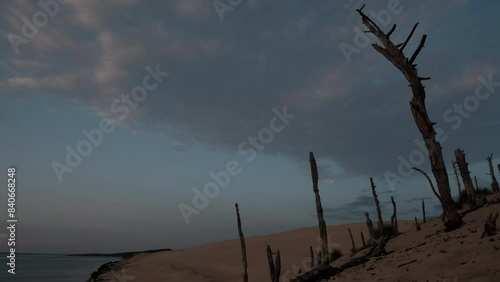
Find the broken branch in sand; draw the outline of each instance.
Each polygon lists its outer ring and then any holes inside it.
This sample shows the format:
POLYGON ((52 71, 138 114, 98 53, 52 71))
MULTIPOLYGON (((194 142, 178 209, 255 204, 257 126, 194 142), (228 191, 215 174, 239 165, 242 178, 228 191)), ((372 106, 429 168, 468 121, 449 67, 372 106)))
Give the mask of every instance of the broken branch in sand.
POLYGON ((235 206, 237 215, 237 219, 238 229, 241 247, 242 253, 243 269, 244 267, 243 280, 244 282, 248 282, 247 264, 246 249, 245 241, 241 226, 241 221, 238 204, 236 202, 235 206))
POLYGON ((492 212, 487 218, 484 227, 484 231, 481 237, 481 239, 486 235, 491 236, 495 235, 497 230, 496 229, 496 221, 499 215, 499 212, 498 212, 493 216, 492 212))

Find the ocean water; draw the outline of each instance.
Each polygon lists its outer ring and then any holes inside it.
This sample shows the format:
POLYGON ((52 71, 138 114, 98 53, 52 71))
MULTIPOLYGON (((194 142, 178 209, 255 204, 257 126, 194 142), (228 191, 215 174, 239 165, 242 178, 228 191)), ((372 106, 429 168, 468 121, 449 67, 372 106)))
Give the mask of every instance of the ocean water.
POLYGON ((84 282, 89 278, 91 273, 99 268, 103 264, 107 262, 120 260, 120 258, 112 257, 88 257, 42 254, 20 254, 16 255, 16 264, 15 275, 8 273, 7 258, 7 254, 1 254, 0 261, 0 282, 7 282, 84 282))

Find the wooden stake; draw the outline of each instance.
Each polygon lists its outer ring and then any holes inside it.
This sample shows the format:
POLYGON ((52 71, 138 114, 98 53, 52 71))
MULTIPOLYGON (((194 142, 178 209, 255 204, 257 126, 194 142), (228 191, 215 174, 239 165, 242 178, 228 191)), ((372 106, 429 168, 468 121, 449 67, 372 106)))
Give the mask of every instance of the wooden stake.
POLYGON ((351 240, 352 248, 351 250, 353 254, 354 253, 358 250, 357 249, 355 245, 355 242, 352 235, 350 228, 348 228, 349 235, 351 240))
POLYGON ((399 233, 398 229, 398 225, 397 214, 396 204, 394 200, 393 196, 391 196, 391 200, 393 207, 393 214, 391 218, 391 228, 395 234, 399 233))
POLYGON ((310 250, 311 264, 311 268, 314 268, 315 264, 315 257, 314 252, 312 246, 310 246, 310 250))
POLYGON ((366 246, 366 244, 363 232, 361 230, 361 235, 362 245, 365 246, 366 246))
POLYGON ((423 219, 423 223, 426 223, 426 217, 425 206, 424 199, 422 199, 422 207, 423 219))
POLYGON ((318 173, 316 161, 313 152, 309 152, 309 157, 313 186, 313 191, 315 195, 317 214, 319 226, 320 236, 322 244, 322 251, 323 257, 321 263, 323 265, 329 265, 330 263, 328 241, 326 224, 323 215, 323 210, 319 193, 318 184, 318 173))
POLYGON ((239 235, 241 248, 242 254, 243 267, 244 269, 243 280, 244 282, 248 282, 247 264, 246 249, 245 241, 241 225, 241 221, 238 204, 236 202, 235 206, 237 215, 237 220, 239 235))
POLYGON ((418 222, 417 217, 415 217, 416 230, 419 231, 421 230, 420 224, 418 222))

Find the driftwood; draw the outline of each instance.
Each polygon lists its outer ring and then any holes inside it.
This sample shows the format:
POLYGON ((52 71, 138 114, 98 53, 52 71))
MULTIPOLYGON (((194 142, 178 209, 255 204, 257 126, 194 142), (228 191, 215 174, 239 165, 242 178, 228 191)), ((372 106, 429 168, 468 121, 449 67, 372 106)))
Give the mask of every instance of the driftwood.
POLYGON ((316 161, 313 152, 309 152, 309 157, 313 186, 313 191, 315 195, 317 215, 318 219, 320 235, 322 247, 322 252, 323 256, 321 262, 321 264, 325 265, 329 265, 330 261, 328 242, 327 232, 326 225, 323 215, 323 210, 319 193, 318 184, 318 173, 316 161))
POLYGON ((370 181, 371 187, 372 192, 376 207, 376 209, 378 220, 378 224, 379 232, 380 236, 383 236, 384 231, 383 220, 381 215, 381 211, 379 202, 378 197, 375 190, 376 186, 374 185, 373 178, 370 177, 370 181))
POLYGON ((421 230, 421 227, 417 219, 417 217, 415 217, 415 220, 416 230, 419 231, 421 230))
POLYGON ((465 189, 467 192, 468 199, 469 203, 471 206, 476 204, 476 197, 475 192, 473 188, 472 180, 470 176, 470 172, 468 168, 468 164, 465 157, 464 151, 460 149, 456 149, 455 151, 455 155, 457 163, 462 179, 464 183, 465 189))
POLYGON ((499 212, 498 212, 493 216, 492 212, 487 218, 484 227, 484 231, 481 237, 481 240, 485 235, 489 236, 492 236, 496 234, 496 221, 499 215, 499 212))
POLYGON ((417 262, 417 260, 411 260, 411 261, 401 264, 397 266, 398 268, 404 266, 405 266, 412 263, 417 262))
POLYGON ((269 267, 270 271, 271 279, 272 282, 280 282, 281 267, 281 263, 280 252, 278 249, 276 253, 275 262, 273 259, 272 251, 271 247, 267 244, 267 254, 269 267))
POLYGON ((479 198, 479 200, 476 204, 472 205, 466 210, 461 213, 462 218, 465 215, 477 210, 484 206, 487 202, 486 198, 482 193, 479 198))
POLYGON ((239 232, 240 243, 242 252, 242 258, 243 266, 244 270, 243 279, 244 282, 248 282, 247 262, 246 252, 246 248, 244 236, 242 231, 240 214, 238 205, 236 202, 235 206, 237 215, 238 232, 239 232))
POLYGON ((317 265, 309 271, 302 273, 296 277, 291 279, 290 282, 315 282, 320 281, 323 279, 327 279, 331 277, 340 273, 345 270, 365 263, 369 261, 371 257, 376 257, 381 256, 387 254, 385 247, 388 241, 388 236, 383 236, 377 240, 375 244, 364 256, 360 257, 354 258, 345 263, 340 267, 333 267, 329 265, 317 265))
MULTIPOLYGON (((492 158, 493 154, 492 154, 486 158, 486 159, 488 163, 490 175, 492 180, 491 187, 492 191, 495 193, 500 193, 500 189, 499 184, 495 176, 495 175, 492 162, 492 158)), ((499 171, 500 169, 500 165, 498 165, 499 171)))
POLYGON ((365 246, 366 244, 363 232, 361 230, 361 234, 362 246, 365 246))
POLYGON ((393 214, 391 217, 391 228, 395 234, 399 233, 398 226, 397 213, 396 204, 394 200, 393 196, 391 196, 391 200, 393 207, 393 214))
POLYGON ((416 245, 405 249, 405 253, 406 252, 413 249, 421 246, 426 245, 426 242, 422 242, 422 243, 416 245))

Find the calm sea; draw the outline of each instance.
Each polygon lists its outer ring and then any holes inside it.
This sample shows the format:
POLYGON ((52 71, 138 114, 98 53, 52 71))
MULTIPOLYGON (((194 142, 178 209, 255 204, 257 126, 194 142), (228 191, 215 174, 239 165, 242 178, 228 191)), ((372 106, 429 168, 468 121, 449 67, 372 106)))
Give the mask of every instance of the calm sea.
POLYGON ((36 254, 20 254, 16 255, 16 264, 15 275, 8 273, 7 258, 7 254, 1 254, 0 261, 0 282, 7 282, 84 282, 89 278, 91 273, 99 268, 103 264, 107 262, 120 260, 119 258, 97 257, 85 257, 58 255, 36 254))

